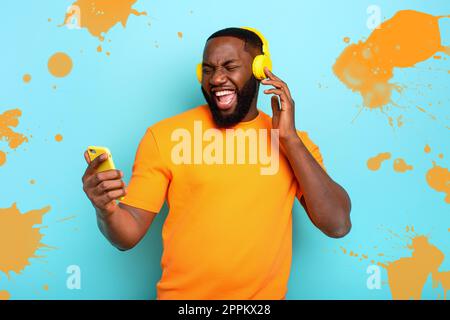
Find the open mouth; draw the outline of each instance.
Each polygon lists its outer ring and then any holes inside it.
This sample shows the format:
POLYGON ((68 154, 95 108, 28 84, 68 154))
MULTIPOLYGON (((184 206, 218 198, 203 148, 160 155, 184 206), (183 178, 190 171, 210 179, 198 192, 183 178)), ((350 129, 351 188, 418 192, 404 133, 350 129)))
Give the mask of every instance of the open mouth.
POLYGON ((234 105, 236 101, 236 91, 232 90, 220 90, 222 91, 217 91, 212 93, 212 94, 219 109, 224 110, 222 111, 229 110, 234 106, 234 105))

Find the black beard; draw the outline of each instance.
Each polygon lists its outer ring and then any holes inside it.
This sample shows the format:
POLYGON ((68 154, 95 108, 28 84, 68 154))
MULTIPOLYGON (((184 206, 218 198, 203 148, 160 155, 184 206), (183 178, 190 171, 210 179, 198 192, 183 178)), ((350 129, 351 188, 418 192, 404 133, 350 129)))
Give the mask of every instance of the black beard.
POLYGON ((236 108, 232 114, 227 115, 223 115, 217 105, 214 99, 210 98, 210 97, 205 91, 203 87, 201 87, 204 96, 208 104, 212 114, 213 119, 216 125, 220 128, 229 128, 234 126, 243 120, 250 110, 251 104, 257 93, 258 86, 257 85, 257 80, 253 76, 245 83, 244 87, 236 92, 237 97, 237 103, 236 108))

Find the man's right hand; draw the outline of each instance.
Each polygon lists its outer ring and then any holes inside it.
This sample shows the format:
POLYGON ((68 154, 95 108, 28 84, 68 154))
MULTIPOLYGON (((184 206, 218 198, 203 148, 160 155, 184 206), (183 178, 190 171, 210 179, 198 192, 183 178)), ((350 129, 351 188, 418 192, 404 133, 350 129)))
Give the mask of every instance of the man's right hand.
POLYGON ((119 170, 109 170, 96 173, 97 169, 101 163, 107 160, 107 156, 106 153, 102 154, 92 161, 90 161, 87 151, 85 151, 84 156, 88 166, 82 178, 83 185, 83 189, 86 194, 96 209, 100 211, 105 215, 113 214, 117 207, 116 200, 126 195, 126 186, 122 179, 124 174, 119 170))

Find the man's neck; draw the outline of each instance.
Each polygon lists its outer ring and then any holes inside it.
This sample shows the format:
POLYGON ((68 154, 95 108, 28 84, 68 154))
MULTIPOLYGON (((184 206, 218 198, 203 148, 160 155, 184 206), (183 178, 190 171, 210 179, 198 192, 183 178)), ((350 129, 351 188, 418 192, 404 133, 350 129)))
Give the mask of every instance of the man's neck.
POLYGON ((247 114, 242 120, 241 122, 248 122, 253 120, 257 117, 259 113, 257 107, 257 97, 255 97, 247 114))

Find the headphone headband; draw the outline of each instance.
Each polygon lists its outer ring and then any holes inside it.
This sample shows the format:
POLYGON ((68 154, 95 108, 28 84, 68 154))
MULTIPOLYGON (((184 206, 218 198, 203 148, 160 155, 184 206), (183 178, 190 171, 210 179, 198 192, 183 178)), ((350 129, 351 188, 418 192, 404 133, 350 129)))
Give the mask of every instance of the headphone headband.
MULTIPOLYGON (((266 78, 264 69, 267 67, 271 72, 272 68, 272 62, 270 56, 268 42, 265 38, 257 29, 249 27, 240 27, 243 29, 250 31, 258 36, 262 43, 262 54, 256 56, 252 63, 252 71, 255 78, 259 80, 266 78)), ((197 78, 200 83, 202 82, 202 63, 197 64, 196 72, 197 78)))
POLYGON ((262 42, 263 46, 262 47, 263 54, 269 57, 270 57, 268 41, 267 42, 266 38, 262 35, 263 34, 256 29, 251 27, 241 27, 241 29, 244 29, 254 33, 255 34, 259 37, 262 42))

